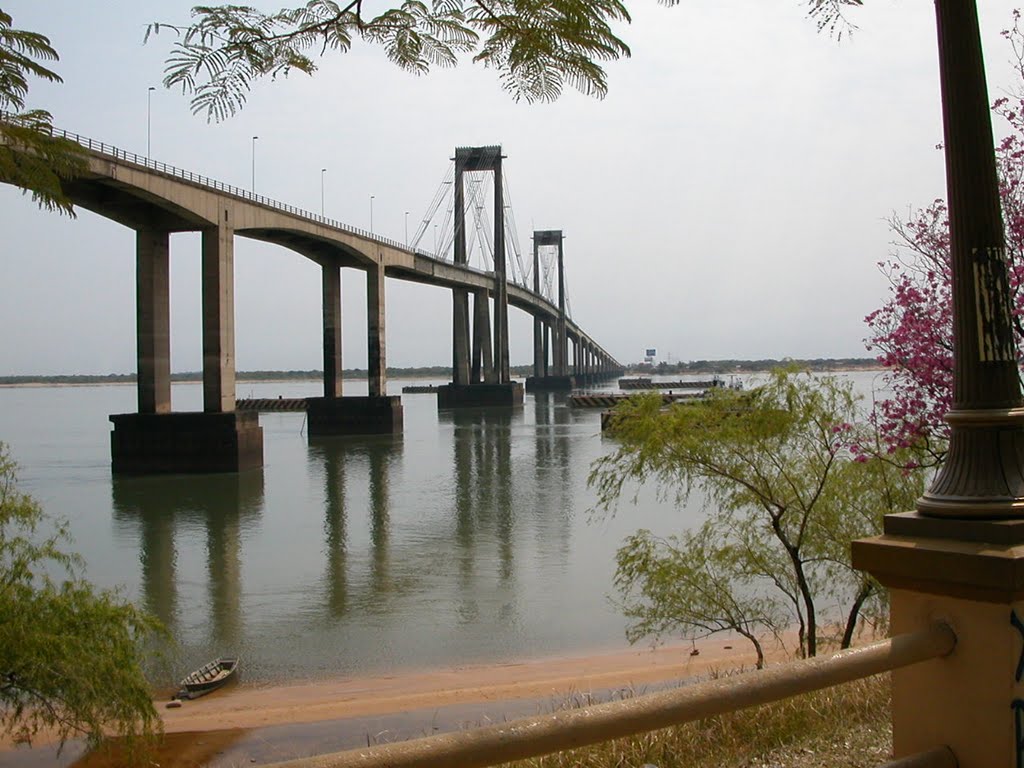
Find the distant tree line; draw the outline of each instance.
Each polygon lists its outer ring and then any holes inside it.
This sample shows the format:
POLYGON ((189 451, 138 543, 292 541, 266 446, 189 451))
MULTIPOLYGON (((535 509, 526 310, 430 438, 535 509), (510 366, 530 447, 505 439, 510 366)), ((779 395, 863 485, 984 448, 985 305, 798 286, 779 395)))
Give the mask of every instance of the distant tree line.
MULTIPOLYGON (((769 359, 755 360, 706 360, 672 363, 661 362, 656 365, 641 363, 627 366, 628 372, 662 374, 753 372, 771 371, 783 365, 793 365, 803 370, 820 371, 871 369, 880 367, 878 361, 871 358, 835 358, 798 360, 788 358, 784 360, 769 359)), ((136 373, 111 373, 107 374, 20 375, 0 376, 0 386, 36 384, 66 384, 75 385, 121 383, 128 384, 136 382, 136 373)), ((305 370, 266 370, 240 371, 235 374, 238 381, 279 381, 320 379, 323 375, 322 370, 309 369, 305 370)), ((394 377, 451 377, 450 366, 420 366, 416 367, 388 367, 388 375, 394 377)), ((171 380, 177 382, 196 382, 202 380, 202 373, 198 371, 172 373, 171 380)), ((357 379, 367 377, 366 369, 352 368, 343 370, 343 378, 357 379)), ((533 372, 532 364, 511 367, 512 374, 519 376, 531 376, 533 372)))
POLYGON ((663 361, 657 364, 639 363, 627 366, 628 372, 659 374, 692 374, 750 372, 760 372, 769 371, 782 367, 795 367, 799 369, 820 372, 848 370, 864 370, 877 369, 881 367, 876 358, 826 358, 804 359, 784 358, 783 360, 771 359, 747 360, 701 360, 670 363, 663 361))

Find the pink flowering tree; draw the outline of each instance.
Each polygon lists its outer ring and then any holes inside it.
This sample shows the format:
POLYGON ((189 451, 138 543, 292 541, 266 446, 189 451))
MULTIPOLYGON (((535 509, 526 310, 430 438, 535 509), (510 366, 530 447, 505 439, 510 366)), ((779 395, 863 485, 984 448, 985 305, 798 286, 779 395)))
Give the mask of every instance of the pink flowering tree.
MULTIPOLYGON (((868 349, 877 352, 879 362, 889 369, 890 398, 878 402, 874 417, 885 444, 891 449, 917 444, 937 461, 944 457, 949 431, 943 418, 952 405, 953 366, 951 277, 948 210, 942 199, 912 213, 905 219, 894 215, 889 222, 895 236, 893 253, 878 265, 890 282, 888 300, 864 319, 869 328, 868 349)), ((1020 25, 1020 11, 1014 11, 1013 26, 1003 33, 1013 52, 1019 79, 1015 93, 997 100, 992 108, 1009 130, 996 147, 997 170, 999 174, 1015 332, 1019 342, 1024 335, 1024 186, 1024 33, 1020 25)))

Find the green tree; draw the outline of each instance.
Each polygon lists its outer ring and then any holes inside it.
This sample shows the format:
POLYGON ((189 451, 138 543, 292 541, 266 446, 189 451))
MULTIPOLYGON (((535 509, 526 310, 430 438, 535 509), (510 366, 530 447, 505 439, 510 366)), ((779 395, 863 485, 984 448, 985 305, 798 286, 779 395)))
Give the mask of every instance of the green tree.
POLYGON ((52 525, 34 500, 17 490, 14 464, 5 446, 0 442, 0 729, 27 743, 42 730, 55 732, 62 745, 70 737, 84 737, 91 747, 100 743, 107 732, 116 732, 133 744, 158 730, 159 721, 152 703, 150 689, 141 667, 141 644, 152 632, 161 632, 157 621, 109 591, 97 590, 81 577, 81 559, 62 548, 70 541, 65 525, 52 525), (54 533, 43 533, 52 526, 54 533))
POLYGON ((849 541, 878 532, 883 514, 908 508, 923 491, 922 470, 906 470, 908 457, 880 456, 873 450, 875 435, 859 421, 858 400, 849 381, 778 369, 764 385, 748 392, 716 389, 706 401, 663 407, 659 396, 631 399, 616 410, 611 434, 620 441, 617 451, 595 462, 589 482, 598 491, 598 507, 608 511, 616 505, 628 483, 656 482, 661 490, 684 504, 696 489, 704 494, 709 519, 696 530, 662 540, 643 530, 629 538, 617 554, 616 584, 627 616, 631 618, 630 640, 677 630, 698 634, 732 629, 750 640, 762 658, 758 635, 797 625, 801 653, 817 654, 825 616, 837 613, 843 647, 850 644, 859 619, 867 613, 879 614, 884 596, 875 582, 849 565, 849 541))
POLYGON ((72 202, 65 194, 61 182, 83 172, 85 165, 85 154, 79 144, 52 134, 52 117, 49 112, 39 109, 25 109, 31 77, 50 82, 62 82, 58 74, 43 63, 58 60, 58 56, 47 37, 38 33, 13 28, 13 18, 0 8, 0 178, 29 192, 36 203, 49 210, 57 210, 73 215, 72 202))
MULTIPOLYGON (((361 0, 340 3, 335 0, 309 0, 303 5, 270 13, 239 5, 195 6, 191 25, 153 23, 146 37, 168 28, 179 35, 167 63, 164 84, 192 95, 193 110, 217 121, 226 118, 242 107, 254 80, 296 71, 312 74, 316 69, 315 56, 348 51, 356 40, 382 46, 390 61, 409 72, 424 74, 433 66, 453 67, 461 55, 473 54, 473 61, 499 71, 503 85, 517 99, 548 101, 557 99, 566 85, 589 95, 603 97, 609 88, 603 64, 630 56, 630 49, 612 27, 631 21, 627 5, 620 0, 409 0, 383 9, 377 16, 365 12, 373 3, 361 0)), ((846 26, 843 6, 860 5, 862 0, 808 0, 809 11, 820 27, 841 35, 846 26)), ((680 0, 658 0, 662 5, 675 6, 680 0)))

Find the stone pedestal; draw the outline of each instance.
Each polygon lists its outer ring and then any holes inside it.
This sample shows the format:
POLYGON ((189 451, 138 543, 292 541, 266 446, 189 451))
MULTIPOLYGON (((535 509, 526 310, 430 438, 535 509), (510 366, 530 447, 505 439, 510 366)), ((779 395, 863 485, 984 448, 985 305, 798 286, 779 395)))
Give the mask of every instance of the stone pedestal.
POLYGON ((524 392, 522 384, 517 381, 504 384, 483 384, 461 385, 451 384, 438 387, 437 392, 439 409, 522 407, 524 400, 524 392))
POLYGON ((205 473, 238 472, 263 466, 262 430, 256 412, 233 412, 217 413, 183 412, 156 414, 116 414, 109 417, 114 426, 111 437, 112 473, 119 474, 205 473))
POLYGON ((901 758, 945 744, 952 750, 962 768, 1018 768, 1024 764, 1024 520, 995 521, 927 518, 913 512, 886 516, 883 536, 853 542, 853 567, 869 572, 891 590, 891 630, 894 635, 919 629, 936 620, 946 621, 958 636, 956 650, 948 656, 893 671, 893 724, 895 757, 901 758))
POLYGON ((528 392, 536 391, 541 392, 568 392, 574 389, 576 382, 574 376, 531 376, 526 379, 525 388, 528 392))
POLYGON ((310 436, 401 434, 403 430, 403 410, 400 396, 346 396, 337 398, 307 398, 308 431, 310 436))

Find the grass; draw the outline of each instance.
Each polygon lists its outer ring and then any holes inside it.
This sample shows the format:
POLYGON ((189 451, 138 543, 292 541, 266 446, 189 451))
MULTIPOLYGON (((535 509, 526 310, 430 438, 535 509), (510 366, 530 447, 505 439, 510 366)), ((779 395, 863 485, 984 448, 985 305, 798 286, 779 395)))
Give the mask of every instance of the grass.
POLYGON ((808 768, 812 766, 830 766, 834 768, 872 768, 888 760, 891 752, 890 699, 889 675, 881 675, 780 702, 577 750, 510 764, 516 768, 640 768, 646 764, 662 768, 808 768))

